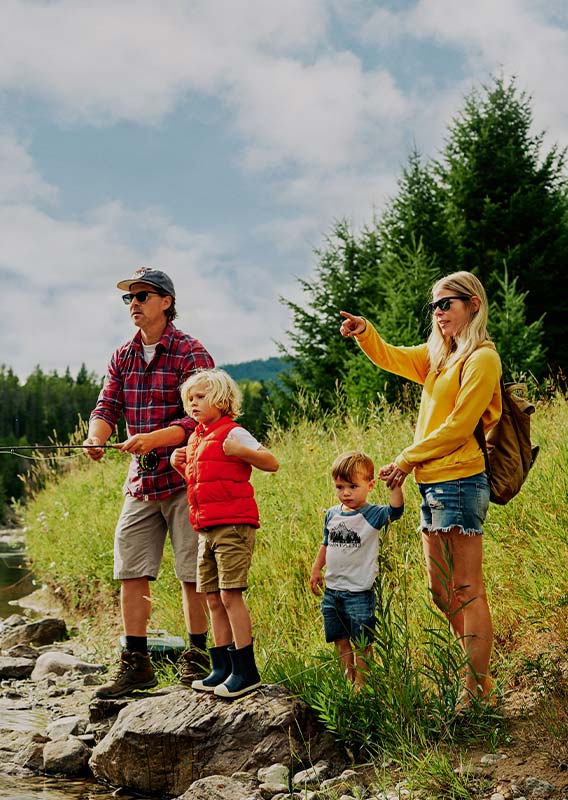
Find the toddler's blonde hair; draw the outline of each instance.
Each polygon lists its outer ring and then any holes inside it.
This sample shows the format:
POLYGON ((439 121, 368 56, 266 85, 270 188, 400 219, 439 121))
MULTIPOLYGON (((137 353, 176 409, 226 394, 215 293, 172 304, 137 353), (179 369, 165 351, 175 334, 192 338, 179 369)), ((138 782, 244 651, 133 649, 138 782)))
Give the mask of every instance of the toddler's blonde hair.
POLYGON ((353 450, 354 451, 348 451, 338 456, 334 461, 331 468, 332 476, 334 480, 340 480, 352 482, 358 473, 362 475, 365 480, 373 480, 375 471, 374 462, 368 455, 362 452, 353 450))
POLYGON ((202 384, 206 387, 205 392, 207 399, 211 406, 219 409, 223 414, 235 419, 241 413, 242 395, 237 383, 222 369, 209 369, 207 370, 198 370, 183 383, 180 389, 180 393, 185 411, 190 414, 189 394, 191 389, 202 384))

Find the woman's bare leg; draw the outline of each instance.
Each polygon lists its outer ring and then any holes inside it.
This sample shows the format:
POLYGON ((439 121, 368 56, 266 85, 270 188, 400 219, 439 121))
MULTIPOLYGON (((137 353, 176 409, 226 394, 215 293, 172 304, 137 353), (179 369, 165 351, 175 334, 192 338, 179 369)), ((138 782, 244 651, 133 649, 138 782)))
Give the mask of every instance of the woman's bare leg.
POLYGON ((430 589, 433 601, 444 614, 449 621, 456 639, 464 646, 464 625, 463 612, 457 600, 454 589, 453 559, 451 554, 451 550, 446 534, 427 534, 423 533, 422 538, 430 589))
POLYGON ((493 630, 482 572, 482 535, 464 535, 459 528, 453 528, 450 532, 433 535, 423 534, 424 550, 427 562, 430 584, 434 600, 447 616, 454 632, 463 647, 468 659, 469 668, 466 677, 466 689, 473 694, 488 695, 491 689, 491 682, 488 672, 493 639, 493 630))

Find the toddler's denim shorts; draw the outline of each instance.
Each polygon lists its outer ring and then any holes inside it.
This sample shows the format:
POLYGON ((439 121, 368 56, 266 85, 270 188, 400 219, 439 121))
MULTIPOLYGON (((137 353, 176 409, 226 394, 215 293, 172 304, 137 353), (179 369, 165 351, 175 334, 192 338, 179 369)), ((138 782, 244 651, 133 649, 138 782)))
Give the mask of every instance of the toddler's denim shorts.
POLYGON ((427 533, 446 532, 456 527, 465 535, 483 535, 483 524, 488 510, 490 495, 489 483, 486 472, 469 477, 431 484, 418 484, 422 499, 420 521, 420 531, 427 533))
POLYGON ((354 592, 343 590, 335 590, 326 587, 321 603, 321 609, 323 617, 326 642, 333 642, 347 638, 354 642, 358 642, 364 637, 366 643, 370 644, 374 639, 375 617, 375 595, 373 590, 354 592))

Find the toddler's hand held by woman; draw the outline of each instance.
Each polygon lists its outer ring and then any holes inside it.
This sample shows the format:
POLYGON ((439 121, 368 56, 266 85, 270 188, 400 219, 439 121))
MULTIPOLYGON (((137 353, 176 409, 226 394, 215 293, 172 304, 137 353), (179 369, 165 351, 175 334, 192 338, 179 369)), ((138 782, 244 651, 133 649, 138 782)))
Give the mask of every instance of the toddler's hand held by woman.
POLYGON ((380 479, 383 480, 388 488, 394 488, 402 486, 407 475, 407 474, 398 467, 396 463, 393 462, 380 468, 378 474, 380 479))

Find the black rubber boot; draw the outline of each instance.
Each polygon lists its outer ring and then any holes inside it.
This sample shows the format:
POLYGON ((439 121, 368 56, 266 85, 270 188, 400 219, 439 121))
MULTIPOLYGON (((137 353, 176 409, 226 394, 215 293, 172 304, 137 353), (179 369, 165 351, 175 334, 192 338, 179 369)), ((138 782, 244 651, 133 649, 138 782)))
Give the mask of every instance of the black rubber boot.
POLYGON ((231 646, 227 649, 232 663, 232 671, 225 681, 219 684, 214 690, 215 696, 231 699, 241 696, 258 688, 261 684, 260 676, 257 669, 254 655, 253 644, 251 644, 239 649, 231 646))
POLYGON ((221 646, 209 648, 209 652, 211 661, 211 672, 206 678, 194 680, 191 684, 192 688, 198 691, 213 692, 218 685, 223 683, 231 673, 231 659, 229 655, 230 644, 221 646))

